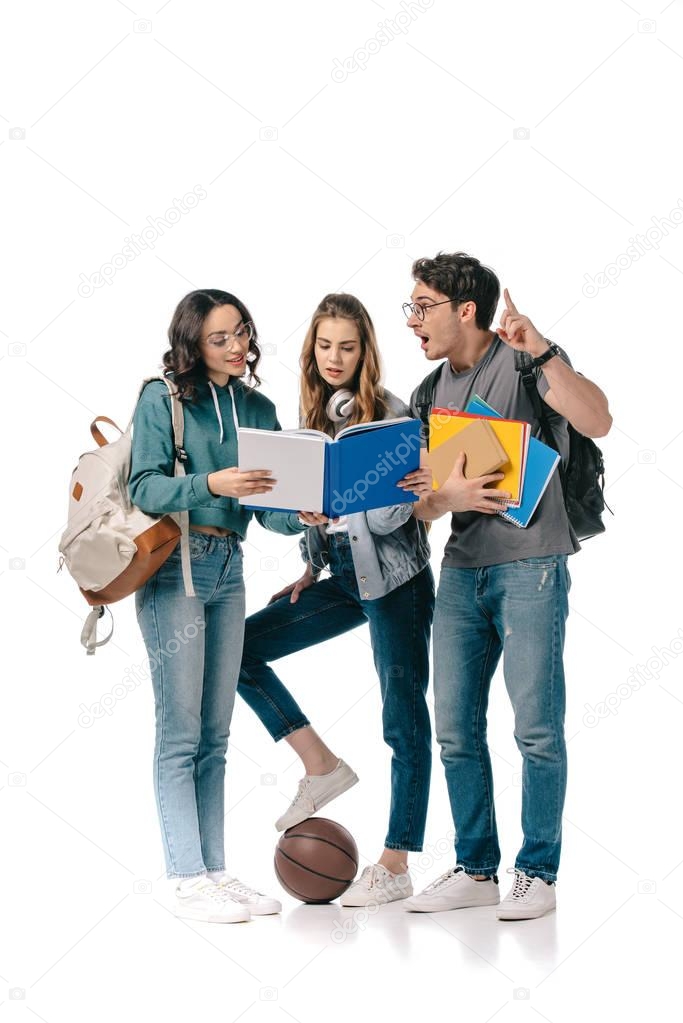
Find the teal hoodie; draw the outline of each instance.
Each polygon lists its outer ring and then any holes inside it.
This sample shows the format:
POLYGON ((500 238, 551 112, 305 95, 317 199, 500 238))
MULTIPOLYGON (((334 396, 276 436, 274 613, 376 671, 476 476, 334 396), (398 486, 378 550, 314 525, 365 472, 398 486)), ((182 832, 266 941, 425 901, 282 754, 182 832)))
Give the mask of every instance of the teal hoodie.
MULTIPOLYGON (((227 386, 213 385, 213 393, 208 381, 199 381, 194 402, 183 402, 184 420, 184 448, 187 453, 184 477, 173 477, 175 459, 170 396, 166 384, 160 380, 151 382, 144 388, 134 415, 129 493, 131 502, 152 516, 189 510, 190 525, 225 527, 245 538, 248 524, 254 514, 263 527, 289 536, 305 530, 295 514, 266 511, 252 511, 243 506, 236 499, 210 494, 207 481, 209 473, 238 465, 237 439, 231 397, 227 386)), ((235 378, 231 383, 239 426, 273 430, 281 430, 274 404, 259 392, 235 378)))

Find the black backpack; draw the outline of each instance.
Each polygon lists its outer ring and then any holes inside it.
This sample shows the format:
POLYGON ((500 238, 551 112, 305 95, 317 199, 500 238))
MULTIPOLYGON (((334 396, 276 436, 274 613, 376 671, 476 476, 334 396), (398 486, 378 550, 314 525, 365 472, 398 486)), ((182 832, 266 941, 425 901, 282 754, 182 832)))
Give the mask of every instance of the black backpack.
MULTIPOLYGON (((602 453, 593 440, 579 433, 568 423, 569 445, 569 456, 566 468, 559 467, 565 504, 570 523, 579 540, 585 540, 605 531, 605 527, 601 517, 605 509, 613 513, 604 500, 604 462, 602 453)), ((521 375, 540 425, 543 438, 547 444, 559 453, 558 445, 545 413, 544 404, 539 394, 531 358, 527 353, 515 351, 515 368, 521 375)), ((429 431, 429 421, 436 384, 443 367, 443 362, 421 382, 416 395, 415 404, 427 438, 429 431)))

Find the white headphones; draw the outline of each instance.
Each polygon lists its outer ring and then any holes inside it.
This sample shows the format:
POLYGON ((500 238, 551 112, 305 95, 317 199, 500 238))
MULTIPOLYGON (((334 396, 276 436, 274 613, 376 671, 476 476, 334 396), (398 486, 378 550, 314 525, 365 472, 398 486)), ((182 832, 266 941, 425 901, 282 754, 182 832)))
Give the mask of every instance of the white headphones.
POLYGON ((329 419, 333 422, 342 422, 352 414, 355 401, 355 393, 347 389, 340 389, 333 393, 326 407, 326 413, 329 419))

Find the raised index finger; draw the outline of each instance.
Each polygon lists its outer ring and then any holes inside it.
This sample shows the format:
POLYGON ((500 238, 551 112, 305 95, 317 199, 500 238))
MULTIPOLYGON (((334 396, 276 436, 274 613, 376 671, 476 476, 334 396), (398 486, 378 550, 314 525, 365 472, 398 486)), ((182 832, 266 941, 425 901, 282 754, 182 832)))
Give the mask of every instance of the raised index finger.
POLYGON ((506 287, 504 290, 504 298, 508 311, 513 313, 518 314, 518 310, 512 300, 509 292, 506 287))

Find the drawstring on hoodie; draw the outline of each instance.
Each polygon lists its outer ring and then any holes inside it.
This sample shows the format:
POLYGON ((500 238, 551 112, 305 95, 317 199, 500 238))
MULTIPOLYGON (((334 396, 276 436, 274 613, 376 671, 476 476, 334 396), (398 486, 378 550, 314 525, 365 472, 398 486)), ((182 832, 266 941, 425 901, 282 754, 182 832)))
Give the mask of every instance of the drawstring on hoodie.
MULTIPOLYGON (((218 397, 214 386, 213 381, 209 381, 209 386, 212 396, 217 419, 219 426, 219 443, 222 444, 224 439, 224 430, 222 418, 220 412, 218 397)), ((239 428, 238 418, 232 384, 229 384, 228 389, 231 398, 233 418, 236 434, 239 428)))

